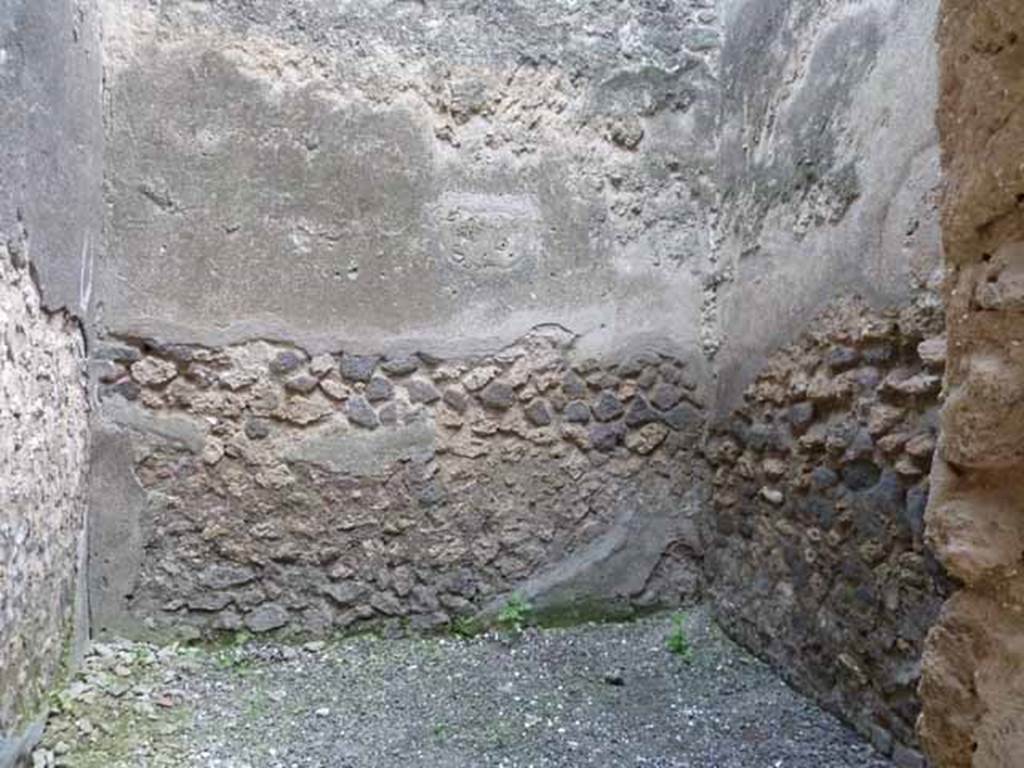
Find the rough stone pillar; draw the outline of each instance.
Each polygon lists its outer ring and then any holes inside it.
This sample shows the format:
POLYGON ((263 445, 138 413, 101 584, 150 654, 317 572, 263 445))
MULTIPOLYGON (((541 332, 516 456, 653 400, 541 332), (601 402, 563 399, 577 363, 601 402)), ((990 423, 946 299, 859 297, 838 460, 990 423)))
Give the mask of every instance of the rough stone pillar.
POLYGON ((942 75, 942 99, 939 121, 947 183, 943 225, 949 276, 947 397, 927 519, 928 535, 940 559, 963 587, 952 596, 928 638, 921 688, 924 710, 918 726, 922 741, 938 766, 988 768, 1024 765, 1024 425, 1024 4, 1019 0, 945 0, 939 34, 942 75))

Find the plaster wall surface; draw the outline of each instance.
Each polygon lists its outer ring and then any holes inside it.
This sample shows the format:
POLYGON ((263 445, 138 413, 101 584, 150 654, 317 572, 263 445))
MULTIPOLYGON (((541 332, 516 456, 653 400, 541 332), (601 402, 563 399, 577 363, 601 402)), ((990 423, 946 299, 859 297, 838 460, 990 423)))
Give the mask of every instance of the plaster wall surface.
POLYGON ((559 323, 604 351, 646 335, 692 354, 699 326, 701 276, 706 272, 711 233, 718 94, 714 79, 719 36, 717 14, 706 0, 659 3, 321 3, 149 3, 134 0, 106 4, 109 252, 97 276, 97 322, 109 333, 216 345, 257 338, 296 341, 313 353, 344 347, 373 352, 422 351, 445 355, 495 350, 540 324, 559 323))
POLYGON ((718 184, 721 197, 714 302, 719 319, 717 366, 720 414, 735 406, 771 352, 793 339, 838 297, 860 296, 875 306, 908 304, 922 292, 936 294, 941 282, 941 252, 938 219, 939 154, 935 118, 938 74, 934 40, 938 1, 803 2, 796 0, 728 0, 722 10, 725 33, 720 66, 722 87, 718 184))

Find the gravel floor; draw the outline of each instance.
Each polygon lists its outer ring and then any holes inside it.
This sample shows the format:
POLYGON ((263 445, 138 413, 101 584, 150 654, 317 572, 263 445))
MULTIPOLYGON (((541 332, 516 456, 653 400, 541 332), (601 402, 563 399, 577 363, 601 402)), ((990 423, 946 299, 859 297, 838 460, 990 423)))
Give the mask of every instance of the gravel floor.
POLYGON ((494 766, 645 766, 711 768, 889 766, 855 734, 783 684, 771 670, 730 643, 700 610, 685 617, 689 658, 668 651, 666 640, 675 629, 672 616, 659 616, 631 624, 591 626, 478 637, 387 640, 368 636, 302 646, 251 643, 225 648, 170 648, 124 643, 98 645, 79 679, 57 697, 42 747, 34 754, 35 765, 111 768, 122 766, 201 766, 205 768, 354 768, 494 766))

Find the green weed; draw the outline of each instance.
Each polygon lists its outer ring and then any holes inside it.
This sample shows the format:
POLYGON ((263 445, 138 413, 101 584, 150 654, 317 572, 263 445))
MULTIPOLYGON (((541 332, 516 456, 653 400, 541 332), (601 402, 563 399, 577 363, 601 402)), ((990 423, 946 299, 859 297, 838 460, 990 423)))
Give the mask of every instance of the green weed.
POLYGON ((678 656, 684 661, 688 663, 692 661, 693 651, 692 645, 689 639, 684 625, 686 616, 683 614, 677 614, 674 618, 673 628, 666 639, 666 644, 669 651, 678 656))

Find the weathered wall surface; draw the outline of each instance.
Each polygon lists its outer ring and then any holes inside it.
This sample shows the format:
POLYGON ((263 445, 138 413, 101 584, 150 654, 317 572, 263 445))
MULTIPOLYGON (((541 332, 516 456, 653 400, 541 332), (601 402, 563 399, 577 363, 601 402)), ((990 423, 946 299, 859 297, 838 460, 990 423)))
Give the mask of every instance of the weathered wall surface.
POLYGON ((927 534, 942 562, 963 585, 944 606, 940 621, 929 635, 921 691, 925 709, 919 726, 922 740, 938 766, 1000 768, 1024 764, 1024 529, 1022 470, 1024 337, 1024 161, 1024 13, 1016 0, 945 1, 939 34, 942 75, 942 107, 939 121, 947 186, 943 207, 943 228, 949 271, 948 316, 949 356, 938 458, 932 477, 933 492, 927 515, 927 534))
POLYGON ((850 720, 886 753, 895 751, 899 765, 916 765, 914 725, 920 708, 916 693, 924 638, 948 589, 947 581, 924 543, 924 514, 937 422, 937 399, 944 359, 941 312, 929 306, 879 312, 856 302, 843 302, 820 318, 814 330, 776 354, 745 394, 745 404, 713 429, 705 452, 713 468, 713 501, 706 540, 707 577, 719 620, 726 630, 776 663, 798 686, 850 720))
POLYGON ((18 733, 38 715, 46 693, 68 657, 72 638, 85 519, 85 472, 88 448, 84 353, 84 340, 76 324, 63 313, 50 315, 40 308, 40 298, 25 263, 24 241, 0 243, 0 514, 0 765, 13 758, 18 733))
POLYGON ((605 349, 643 334, 662 336, 687 349, 698 334, 701 282, 709 250, 717 93, 714 71, 718 45, 717 17, 707 0, 623 3, 327 2, 204 4, 134 0, 107 4, 107 95, 110 252, 98 276, 102 324, 111 332, 217 345, 262 337, 298 341, 313 351, 351 348, 458 353, 496 350, 540 324, 559 323, 605 349))
POLYGON ((318 634, 363 623, 409 622, 415 628, 433 628, 479 612, 516 589, 555 619, 588 611, 588 600, 602 598, 601 612, 697 598, 702 587, 695 447, 703 419, 700 398, 683 362, 652 353, 611 367, 594 361, 568 362, 573 339, 558 328, 534 333, 490 358, 443 361, 415 356, 386 357, 337 353, 310 357, 295 347, 253 342, 216 350, 196 346, 140 344, 101 347, 98 354, 109 359, 102 392, 104 416, 134 436, 115 460, 128 462, 143 513, 129 532, 120 508, 94 510, 98 529, 92 563, 97 632, 137 631, 142 624, 161 635, 204 633, 213 630, 288 631, 318 634))
POLYGON ((200 628, 280 625, 307 630, 410 615, 425 623, 468 611, 517 586, 544 602, 565 602, 569 596, 674 603, 700 590, 689 519, 700 507, 692 462, 667 458, 694 451, 710 379, 699 339, 716 331, 702 312, 715 209, 718 15, 706 0, 618 3, 162 3, 106 3, 107 254, 96 267, 94 375, 99 411, 93 486, 93 609, 98 631, 150 624, 200 628), (233 568, 234 576, 210 595, 202 562, 233 568), (268 355, 297 354, 296 371, 275 371, 268 355), (663 585, 672 559, 681 561, 674 589, 663 585), (490 369, 498 382, 476 394, 475 382, 490 369), (536 333, 561 339, 541 355, 536 333), (388 367, 391 359, 411 359, 410 369, 388 367), (104 351, 126 342, 135 352, 104 351))
POLYGON ((732 2, 544 4, 260 4, 110 3, 107 11, 108 253, 97 272, 94 374, 99 414, 93 488, 93 614, 98 632, 203 633, 220 629, 320 632, 372 621, 431 626, 488 608, 515 588, 554 610, 573 601, 628 606, 679 602, 712 590, 724 625, 912 766, 920 650, 946 586, 921 534, 942 360, 936 280, 939 257, 933 32, 938 3, 732 2), (714 479, 699 458, 708 413, 716 417, 707 452, 714 479), (774 355, 814 322, 819 331, 774 355))
POLYGON ((84 375, 84 339, 75 320, 62 307, 76 313, 81 310, 88 263, 102 227, 100 187, 101 140, 99 19, 90 3, 61 0, 0 0, 0 180, 0 536, 0 766, 10 765, 34 740, 47 689, 83 640, 85 630, 84 595, 80 588, 84 560, 85 480, 88 411, 84 375))
POLYGON ((935 284, 940 255, 936 192, 939 179, 939 157, 934 119, 937 97, 937 70, 933 40, 938 1, 809 2, 798 0, 728 0, 722 10, 725 33, 721 58, 722 103, 720 165, 721 211, 715 260, 718 325, 719 412, 737 404, 771 351, 797 337, 834 298, 858 294, 877 306, 909 303, 917 291, 935 284))
POLYGON ((941 270, 938 212, 939 154, 934 118, 938 89, 933 37, 939 2, 821 2, 734 0, 722 4, 720 202, 708 302, 717 318, 715 414, 705 453, 713 472, 705 538, 708 587, 724 628, 788 672, 794 683, 852 722, 901 764, 919 765, 914 726, 919 709, 917 686, 924 635, 935 617, 947 583, 921 536, 942 366, 941 312, 937 292, 941 270))
POLYGON ((51 310, 65 308, 78 316, 90 301, 92 265, 102 239, 103 209, 101 189, 103 153, 100 23, 94 0, 1 0, 0 9, 0 113, 5 132, 0 147, 0 168, 4 180, 0 187, 0 232, 7 240, 27 234, 44 307, 51 310))
POLYGON ((98 264, 92 295, 96 450, 93 472, 92 613, 99 632, 203 633, 223 629, 320 632, 364 622, 407 622, 424 628, 484 609, 517 588, 551 609, 591 599, 622 607, 683 601, 711 589, 725 626, 912 766, 921 642, 948 587, 921 534, 944 353, 939 319, 935 25, 939 1, 831 3, 755 0, 595 3, 151 3, 105 2, 108 250, 98 264), (709 418, 708 464, 698 457, 709 418))

